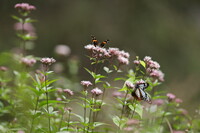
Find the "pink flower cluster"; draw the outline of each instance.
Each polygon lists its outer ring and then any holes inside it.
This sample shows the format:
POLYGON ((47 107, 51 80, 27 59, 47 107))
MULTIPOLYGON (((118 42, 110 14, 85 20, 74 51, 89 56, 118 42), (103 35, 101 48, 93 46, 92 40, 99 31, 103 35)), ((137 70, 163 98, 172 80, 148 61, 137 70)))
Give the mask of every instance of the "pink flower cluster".
POLYGON ((160 81, 164 81, 164 73, 160 70, 160 66, 158 62, 152 60, 151 57, 147 56, 144 58, 144 60, 146 64, 146 70, 149 75, 149 76, 154 77, 154 78, 159 80, 160 81))
POLYGON ((62 44, 58 45, 55 47, 55 53, 60 56, 69 56, 71 52, 71 48, 70 50, 69 46, 62 44))
POLYGON ((62 91, 71 96, 75 95, 74 94, 73 91, 72 91, 69 89, 65 89, 62 91))
POLYGON ((94 58, 99 58, 106 59, 114 57, 117 59, 120 64, 124 65, 128 65, 129 63, 129 57, 130 57, 129 53, 122 50, 121 52, 118 48, 111 48, 107 49, 102 47, 91 45, 93 44, 88 44, 90 45, 86 45, 85 48, 86 49, 91 52, 91 56, 94 58))
POLYGON ((96 96, 98 96, 102 94, 104 92, 98 88, 95 88, 91 90, 91 93, 96 96))
POLYGON ((130 88, 134 89, 135 87, 135 85, 129 81, 126 81, 125 84, 128 88, 130 88))
POLYGON ((32 67, 36 62, 36 60, 32 58, 22 58, 21 61, 21 63, 27 66, 28 67, 32 67))
POLYGON ((82 85, 86 87, 91 86, 93 84, 89 81, 81 81, 81 85, 82 85))
POLYGON ((46 65, 50 65, 56 62, 57 61, 53 58, 43 58, 39 61, 43 64, 46 65))
POLYGON ((36 10, 36 7, 27 3, 19 3, 15 5, 14 8, 19 9, 21 11, 26 12, 34 10, 36 10))

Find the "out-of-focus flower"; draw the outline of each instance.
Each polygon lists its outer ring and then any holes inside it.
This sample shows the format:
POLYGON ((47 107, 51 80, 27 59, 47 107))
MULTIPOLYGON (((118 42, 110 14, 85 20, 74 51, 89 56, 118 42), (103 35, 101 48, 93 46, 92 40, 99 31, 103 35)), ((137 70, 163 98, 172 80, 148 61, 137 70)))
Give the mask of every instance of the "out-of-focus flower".
POLYGON ((64 92, 63 91, 63 89, 61 88, 57 88, 57 92, 60 93, 64 92))
POLYGON ((60 97, 56 98, 57 101, 62 101, 62 98, 58 98, 60 97))
POLYGON ((21 60, 22 64, 24 64, 29 67, 32 67, 36 62, 36 60, 32 58, 22 58, 21 60))
POLYGON ((126 124, 130 126, 131 125, 135 125, 140 123, 140 121, 136 119, 129 119, 126 124))
POLYGON ((128 58, 126 58, 122 56, 118 56, 117 60, 118 60, 120 64, 127 65, 129 64, 129 62, 128 58))
POLYGON ((157 105, 158 106, 163 105, 164 104, 164 100, 162 99, 155 99, 157 100, 153 100, 152 103, 153 104, 157 105))
POLYGON ((24 12, 28 12, 34 10, 36 10, 36 7, 27 3, 19 3, 15 5, 14 8, 18 9, 20 11, 24 12))
POLYGON ((72 91, 69 89, 65 89, 62 91, 68 94, 68 95, 73 96, 74 95, 73 91, 72 91))
POLYGON ((141 64, 140 63, 140 61, 138 60, 134 60, 133 63, 137 65, 141 64))
POLYGON ((14 25, 14 29, 18 31, 24 30, 26 32, 32 36, 36 36, 35 29, 33 25, 31 24, 33 23, 24 23, 24 24, 17 22, 19 23, 15 23, 14 25))
POLYGON ((55 48, 55 53, 58 55, 62 56, 66 56, 70 55, 71 51, 71 48, 70 50, 69 46, 61 44, 62 45, 57 45, 55 48))
POLYGON ((92 50, 96 47, 94 45, 90 44, 89 44, 84 47, 84 48, 88 50, 92 50))
POLYGON ((176 98, 175 101, 177 103, 182 103, 184 101, 182 99, 178 98, 176 98))
POLYGON ((167 95, 165 96, 167 96, 169 101, 171 101, 175 99, 177 97, 175 95, 171 93, 167 93, 167 95))
POLYGON ((40 60, 42 64, 46 65, 50 65, 56 62, 57 61, 53 58, 43 58, 40 60))
POLYGON ((24 133, 26 132, 22 130, 18 130, 17 133, 24 133))
POLYGON ((8 68, 4 66, 0 66, 0 71, 7 71, 8 69, 8 68))
POLYGON ((93 84, 89 81, 81 81, 81 85, 82 85, 86 87, 91 86, 93 84))
POLYGON ((99 89, 99 88, 95 88, 91 90, 91 93, 96 96, 98 96, 102 94, 103 93, 102 90, 99 89))
POLYGON ((180 108, 179 110, 178 108, 178 112, 179 112, 184 115, 187 115, 188 113, 189 112, 185 109, 180 108))
POLYGON ((178 130, 174 130, 173 133, 187 133, 184 131, 178 130))
POLYGON ((65 107, 65 111, 67 111, 71 112, 72 110, 72 108, 71 107, 67 107, 66 109, 65 107))
POLYGON ((114 91, 112 94, 113 97, 124 97, 124 94, 118 91, 114 91))
POLYGON ((124 51, 125 50, 123 50, 119 52, 119 55, 125 57, 125 58, 129 58, 130 56, 130 54, 129 53, 124 51))
POLYGON ((130 88, 134 89, 135 88, 134 84, 129 81, 126 81, 125 84, 128 88, 130 88))
POLYGON ((133 128, 131 127, 125 127, 124 130, 127 131, 133 131, 133 128))

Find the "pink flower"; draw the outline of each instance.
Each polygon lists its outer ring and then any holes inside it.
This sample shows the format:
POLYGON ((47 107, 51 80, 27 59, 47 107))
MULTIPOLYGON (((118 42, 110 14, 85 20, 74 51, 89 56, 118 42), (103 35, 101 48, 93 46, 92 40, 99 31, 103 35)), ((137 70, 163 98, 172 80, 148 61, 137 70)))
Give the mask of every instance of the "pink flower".
POLYGON ((147 63, 150 68, 159 69, 160 67, 159 63, 155 61, 150 60, 148 63, 147 63))
POLYGON ((149 56, 145 56, 143 60, 146 62, 147 62, 151 61, 151 57, 149 56))
POLYGON ((134 84, 129 81, 126 81, 125 84, 128 88, 130 88, 134 89, 135 88, 134 84))
POLYGON ((55 52, 57 55, 64 56, 68 56, 71 52, 71 48, 70 50, 69 46, 61 44, 62 45, 57 45, 55 48, 55 52))
POLYGON ((57 88, 57 92, 60 93, 64 92, 63 91, 63 89, 61 88, 57 88))
POLYGON ((35 36, 35 30, 34 26, 30 23, 24 23, 24 24, 17 22, 19 23, 15 23, 14 28, 14 29, 18 31, 19 30, 23 30, 33 36, 35 36), (23 28, 22 26, 23 24, 23 28))
POLYGON ((36 7, 27 3, 19 3, 14 6, 15 8, 20 10, 21 11, 25 11, 23 12, 29 11, 36 10, 36 7))
POLYGON ((102 90, 99 89, 99 88, 95 88, 91 90, 91 93, 94 95, 98 96, 102 94, 103 93, 102 90))
POLYGON ((187 133, 184 131, 178 130, 174 130, 173 133, 187 133))
POLYGON ((140 63, 140 61, 138 60, 134 60, 133 63, 137 65, 141 64, 140 63))
POLYGON ((112 93, 112 96, 115 97, 123 97, 124 95, 124 94, 118 91, 116 91, 112 93))
POLYGON ((130 54, 129 53, 124 51, 125 50, 123 50, 119 52, 119 55, 124 56, 122 57, 129 58, 130 56, 130 54))
POLYGON ((24 133, 26 132, 22 130, 18 130, 17 133, 24 133))
POLYGON ((50 65, 56 62, 57 61, 53 58, 43 58, 40 60, 42 64, 46 65, 50 65))
POLYGON ((156 69, 152 69, 151 73, 150 74, 151 78, 152 77, 158 78, 158 80, 163 81, 164 81, 164 73, 161 71, 156 69))
POLYGON ((8 68, 4 66, 0 66, 0 71, 7 71, 8 69, 8 68))
POLYGON ((68 94, 68 95, 73 96, 74 95, 73 91, 72 91, 69 89, 65 89, 62 91, 68 94))
POLYGON ((136 84, 140 84, 147 83, 142 79, 138 80, 140 81, 136 81, 136 84))
POLYGON ((93 84, 89 81, 81 81, 81 85, 82 85, 86 87, 91 86, 93 84))
POLYGON ((188 114, 188 111, 184 109, 183 110, 182 108, 178 110, 181 114, 186 115, 188 114))
POLYGON ((152 103, 158 106, 163 105, 164 104, 164 100, 162 99, 156 99, 155 101, 154 99, 152 103))
POLYGON ((127 131, 133 131, 133 128, 131 127, 125 127, 124 130, 127 131))
POLYGON ((135 125, 140 123, 140 121, 136 119, 129 119, 126 124, 130 126, 131 125, 135 125))
POLYGON ((89 44, 84 47, 84 48, 88 50, 92 50, 96 47, 94 45, 90 44, 89 44))
POLYGON ((167 96, 169 100, 170 101, 171 101, 175 99, 177 97, 175 95, 171 93, 167 93, 166 97, 167 96))
POLYGON ((58 98, 60 97, 56 98, 57 101, 62 101, 62 98, 58 98))
POLYGON ((122 56, 118 56, 117 60, 118 60, 120 64, 127 65, 129 64, 129 60, 126 58, 122 56))
POLYGON ((120 52, 118 48, 110 48, 109 47, 108 52, 111 56, 119 56, 119 55, 120 52))
POLYGON ((32 58, 22 58, 21 61, 22 63, 29 67, 33 66, 36 62, 36 60, 32 58))
POLYGON ((176 98, 175 101, 177 103, 182 103, 184 101, 182 99, 178 98, 176 98))

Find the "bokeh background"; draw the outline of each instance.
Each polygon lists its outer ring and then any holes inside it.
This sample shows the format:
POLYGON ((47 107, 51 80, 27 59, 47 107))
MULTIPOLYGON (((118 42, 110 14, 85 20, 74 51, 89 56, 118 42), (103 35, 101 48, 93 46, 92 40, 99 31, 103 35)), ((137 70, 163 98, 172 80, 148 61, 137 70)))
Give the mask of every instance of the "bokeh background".
POLYGON ((130 52, 132 61, 137 54, 142 58, 146 55, 150 56, 155 60, 159 62, 161 66, 161 70, 165 73, 165 81, 161 88, 176 94, 180 98, 185 102, 181 105, 192 113, 199 106, 200 96, 200 40, 200 0, 180 0, 157 0, 153 1, 147 0, 128 0, 124 1, 120 0, 38 0, 0 0, 0 52, 9 51, 16 46, 16 36, 13 27, 15 21, 10 16, 17 13, 13 7, 16 3, 25 2, 35 5, 37 10, 32 13, 31 17, 39 21, 34 24, 38 38, 35 42, 35 49, 30 53, 40 57, 50 57, 54 56, 54 49, 57 44, 67 44, 72 50, 71 56, 77 56, 80 62, 80 79, 85 78, 83 66, 89 66, 85 56, 82 56, 86 53, 83 46, 91 42, 91 34, 96 36, 100 40, 110 39, 110 47, 118 47, 126 51, 130 52))

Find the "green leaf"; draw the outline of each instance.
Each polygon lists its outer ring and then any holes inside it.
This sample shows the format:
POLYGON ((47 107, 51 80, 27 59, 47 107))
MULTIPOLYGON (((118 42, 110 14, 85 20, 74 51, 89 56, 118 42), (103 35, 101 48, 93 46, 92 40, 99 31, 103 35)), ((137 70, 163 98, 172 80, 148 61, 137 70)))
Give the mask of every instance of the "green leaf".
POLYGON ((80 122, 84 122, 84 118, 81 116, 77 114, 73 113, 70 113, 73 115, 77 117, 82 121, 80 122))
POLYGON ((96 127, 103 125, 107 125, 104 123, 98 122, 94 122, 93 126, 96 127))
POLYGON ((119 127, 120 125, 120 118, 118 116, 114 116, 112 119, 115 125, 119 127))
POLYGON ((140 64, 146 69, 146 63, 144 61, 140 60, 140 64))
MULTIPOLYGON (((65 103, 62 101, 52 100, 48 100, 48 104, 57 103, 65 103)), ((47 104, 47 101, 45 100, 39 103, 40 108, 41 107, 47 104)))
POLYGON ((103 67, 104 71, 107 71, 105 72, 110 73, 114 71, 112 70, 111 70, 107 67, 103 67))
POLYGON ((136 104, 135 112, 138 113, 138 114, 142 119, 143 109, 141 105, 142 104, 136 104))
POLYGON ((21 19, 21 18, 14 15, 11 16, 11 17, 21 23, 23 23, 23 19, 21 19))
POLYGON ((29 23, 36 22, 38 21, 30 18, 26 18, 24 22, 25 23, 29 23))

